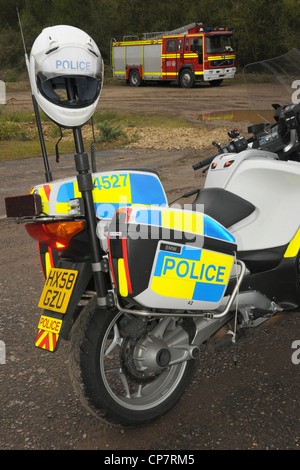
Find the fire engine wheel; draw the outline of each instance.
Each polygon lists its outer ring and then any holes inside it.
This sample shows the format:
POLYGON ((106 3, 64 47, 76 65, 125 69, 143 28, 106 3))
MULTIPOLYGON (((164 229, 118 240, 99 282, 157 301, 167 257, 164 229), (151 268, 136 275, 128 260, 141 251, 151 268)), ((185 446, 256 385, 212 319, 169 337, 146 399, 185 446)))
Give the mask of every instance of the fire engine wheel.
POLYGON ((70 373, 73 384, 84 406, 97 417, 117 426, 138 426, 154 420, 168 411, 175 405, 188 385, 193 372, 194 360, 185 361, 169 366, 170 356, 168 349, 164 345, 164 336, 181 333, 183 329, 176 322, 172 324, 172 328, 166 326, 171 320, 165 321, 141 319, 115 310, 105 311, 97 308, 95 304, 87 306, 77 320, 71 340, 70 373))
POLYGON ((138 70, 132 70, 129 75, 129 82, 131 86, 137 87, 141 85, 142 81, 139 73, 138 70))
POLYGON ((184 69, 181 73, 180 75, 179 82, 181 87, 184 88, 190 88, 194 86, 194 81, 195 81, 193 72, 192 71, 188 69, 184 69))

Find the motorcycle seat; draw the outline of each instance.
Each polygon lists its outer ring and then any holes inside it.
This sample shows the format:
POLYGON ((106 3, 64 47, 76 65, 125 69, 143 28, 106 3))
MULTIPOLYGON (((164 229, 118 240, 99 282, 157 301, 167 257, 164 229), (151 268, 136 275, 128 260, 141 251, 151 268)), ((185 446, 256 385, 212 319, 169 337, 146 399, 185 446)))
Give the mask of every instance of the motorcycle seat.
MULTIPOLYGON (((192 205, 193 210, 203 212, 213 218, 227 228, 249 216, 255 209, 254 205, 242 198, 228 191, 221 188, 205 188, 200 191, 192 205)), ((273 269, 280 263, 286 250, 286 246, 273 248, 267 250, 262 250, 238 252, 239 259, 243 260, 248 268, 253 272, 257 273, 273 269)))
POLYGON ((255 209, 254 205, 241 197, 222 188, 203 188, 198 194, 192 205, 192 210, 196 211, 203 212, 213 218, 227 228, 249 216, 255 209))

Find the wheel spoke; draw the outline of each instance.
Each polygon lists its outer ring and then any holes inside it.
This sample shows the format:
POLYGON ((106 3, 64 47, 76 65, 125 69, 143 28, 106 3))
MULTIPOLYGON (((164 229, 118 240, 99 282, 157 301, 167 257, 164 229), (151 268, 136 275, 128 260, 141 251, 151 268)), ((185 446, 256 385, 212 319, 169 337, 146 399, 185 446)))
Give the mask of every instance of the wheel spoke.
POLYGON ((125 397, 127 398, 131 398, 131 396, 128 382, 126 376, 123 372, 121 368, 111 368, 113 369, 109 369, 105 370, 105 374, 114 374, 118 376, 122 382, 125 390, 125 397))
POLYGON ((143 387, 140 383, 140 385, 138 385, 137 391, 131 396, 134 398, 140 398, 144 395, 142 393, 143 387))
POLYGON ((121 338, 117 324, 115 324, 114 327, 114 336, 112 341, 108 347, 105 352, 105 357, 109 355, 114 349, 116 347, 120 347, 122 342, 122 338, 121 338))

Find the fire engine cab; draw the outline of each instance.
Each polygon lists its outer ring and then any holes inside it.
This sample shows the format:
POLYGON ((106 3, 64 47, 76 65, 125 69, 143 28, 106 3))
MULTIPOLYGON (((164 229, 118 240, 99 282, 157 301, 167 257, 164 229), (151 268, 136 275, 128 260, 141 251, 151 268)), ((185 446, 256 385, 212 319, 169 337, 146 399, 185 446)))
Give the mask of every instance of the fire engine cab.
POLYGON ((182 88, 190 88, 198 81, 207 81, 212 85, 219 85, 224 79, 233 78, 236 71, 235 65, 237 46, 237 38, 234 37, 232 28, 223 28, 219 27, 203 29, 203 25, 194 23, 169 32, 157 33, 145 33, 142 39, 132 36, 123 37, 123 41, 117 43, 116 39, 111 39, 113 76, 117 79, 125 80, 133 86, 138 86, 144 81, 172 81, 177 80, 182 88))

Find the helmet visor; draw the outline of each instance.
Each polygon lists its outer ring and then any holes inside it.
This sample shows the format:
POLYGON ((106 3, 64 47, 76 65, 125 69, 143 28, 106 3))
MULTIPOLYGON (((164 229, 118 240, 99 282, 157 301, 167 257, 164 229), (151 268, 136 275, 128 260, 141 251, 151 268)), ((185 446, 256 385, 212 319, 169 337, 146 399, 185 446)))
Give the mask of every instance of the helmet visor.
POLYGON ((42 95, 52 102, 60 106, 71 107, 83 107, 88 106, 94 102, 99 96, 101 89, 101 77, 99 79, 87 76, 59 76, 44 80, 41 72, 37 77, 37 85, 42 95))

